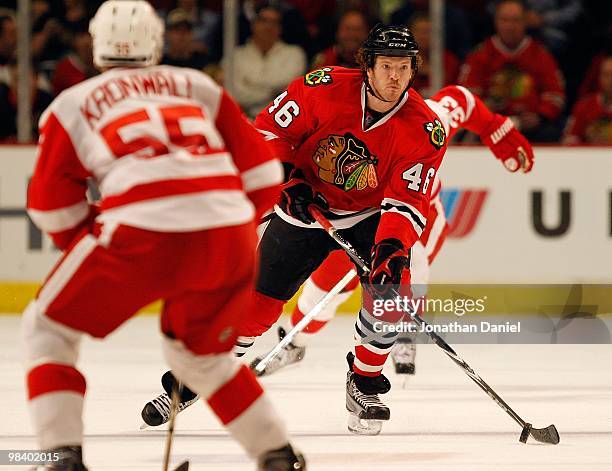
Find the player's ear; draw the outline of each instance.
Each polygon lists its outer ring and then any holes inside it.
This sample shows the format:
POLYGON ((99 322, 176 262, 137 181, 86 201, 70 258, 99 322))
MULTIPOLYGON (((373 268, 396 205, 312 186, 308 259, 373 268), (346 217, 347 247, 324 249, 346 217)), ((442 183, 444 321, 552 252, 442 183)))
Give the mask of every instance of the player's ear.
POLYGON ((371 80, 372 80, 373 76, 373 67, 368 67, 366 71, 368 79, 371 80))

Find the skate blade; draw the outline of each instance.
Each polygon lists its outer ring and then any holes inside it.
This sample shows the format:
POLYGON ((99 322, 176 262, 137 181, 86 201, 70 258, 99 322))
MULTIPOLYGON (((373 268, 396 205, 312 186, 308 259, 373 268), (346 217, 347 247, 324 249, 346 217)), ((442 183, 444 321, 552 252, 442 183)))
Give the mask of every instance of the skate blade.
POLYGON ((142 422, 139 428, 140 431, 145 430, 149 428, 150 428, 150 426, 144 422, 142 422))
POLYGON ((361 419, 356 415, 352 413, 349 413, 348 426, 348 430, 354 434, 363 435, 376 435, 380 434, 382 427, 383 421, 379 420, 369 419, 361 419))

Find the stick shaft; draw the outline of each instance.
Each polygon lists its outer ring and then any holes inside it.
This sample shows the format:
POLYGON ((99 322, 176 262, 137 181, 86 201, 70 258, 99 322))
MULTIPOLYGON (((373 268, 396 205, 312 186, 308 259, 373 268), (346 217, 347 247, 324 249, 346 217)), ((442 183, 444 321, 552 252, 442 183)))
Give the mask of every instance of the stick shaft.
POLYGON ((180 396, 179 387, 176 382, 173 386, 171 397, 171 405, 167 436, 164 456, 163 471, 168 471, 172 444, 174 433, 175 420, 178 410, 180 400, 179 397, 180 396))
MULTIPOLYGON (((460 356, 450 345, 431 329, 426 328, 425 331, 435 344, 443 350, 449 358, 463 370, 465 374, 469 377, 499 406, 518 424, 523 428, 526 423, 460 356)), ((347 253, 358 265, 365 274, 371 272, 364 260, 350 243, 340 236, 334 227, 320 211, 316 206, 310 206, 310 212, 314 218, 323 228, 347 253)), ((417 323, 419 327, 426 326, 430 325, 413 310, 408 309, 407 313, 417 323)), ((399 296, 399 293, 393 291, 393 294, 399 296)))
POLYGON ((357 274, 356 270, 350 269, 344 276, 326 295, 322 297, 320 301, 292 328, 285 336, 257 365, 255 369, 258 373, 262 373, 270 361, 277 356, 279 352, 289 344, 297 334, 303 331, 306 327, 331 301, 336 295, 340 293, 357 274))

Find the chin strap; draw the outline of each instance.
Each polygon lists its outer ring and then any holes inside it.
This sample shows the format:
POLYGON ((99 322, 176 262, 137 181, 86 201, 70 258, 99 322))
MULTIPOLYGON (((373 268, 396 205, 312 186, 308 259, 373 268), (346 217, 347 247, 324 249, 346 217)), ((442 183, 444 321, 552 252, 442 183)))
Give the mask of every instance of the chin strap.
MULTIPOLYGON (((373 96, 381 101, 388 103, 392 103, 392 100, 387 100, 382 97, 378 93, 371 85, 367 76, 365 77, 364 78, 364 83, 366 87, 366 92, 370 93, 373 96)), ((402 99, 400 97, 400 99, 396 101, 398 102, 402 99)), ((404 92, 405 93, 408 88, 408 86, 404 92)))

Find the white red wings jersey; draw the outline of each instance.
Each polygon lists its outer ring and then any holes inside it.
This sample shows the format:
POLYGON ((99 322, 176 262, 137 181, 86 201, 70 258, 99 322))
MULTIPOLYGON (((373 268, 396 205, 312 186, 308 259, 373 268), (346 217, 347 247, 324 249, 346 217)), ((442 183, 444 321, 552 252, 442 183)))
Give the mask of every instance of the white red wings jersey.
MULTIPOLYGON (((366 93, 360 70, 337 67, 327 67, 309 73, 295 81, 256 117, 256 126, 269 140, 280 158, 301 170, 312 187, 324 195, 336 217, 331 217, 338 228, 348 227, 371 214, 381 210, 381 219, 376 236, 376 241, 391 237, 399 238, 408 248, 420 237, 426 222, 432 185, 447 144, 444 128, 438 117, 415 90, 409 90, 394 109, 370 127, 365 126, 365 109, 366 93)), ((277 214, 292 224, 303 225, 277 208, 277 214)))
MULTIPOLYGON (((472 93, 465 87, 455 85, 451 85, 441 89, 429 99, 425 100, 427 104, 438 116, 443 125, 449 140, 461 129, 466 129, 473 132, 479 136, 489 128, 493 122, 495 116, 477 96, 472 93)), ((442 187, 437 174, 432 191, 432 203, 442 187)))
POLYGON ((86 178, 93 177, 98 184, 102 198, 98 221, 166 232, 192 231, 246 223, 270 208, 277 199, 278 184, 282 181, 282 169, 262 137, 244 117, 238 107, 224 90, 203 74, 194 70, 165 66, 145 68, 114 69, 72 87, 58 96, 41 118, 38 162, 29 188, 28 209, 33 221, 52 236, 58 246, 65 247, 94 214, 86 199, 86 178))

